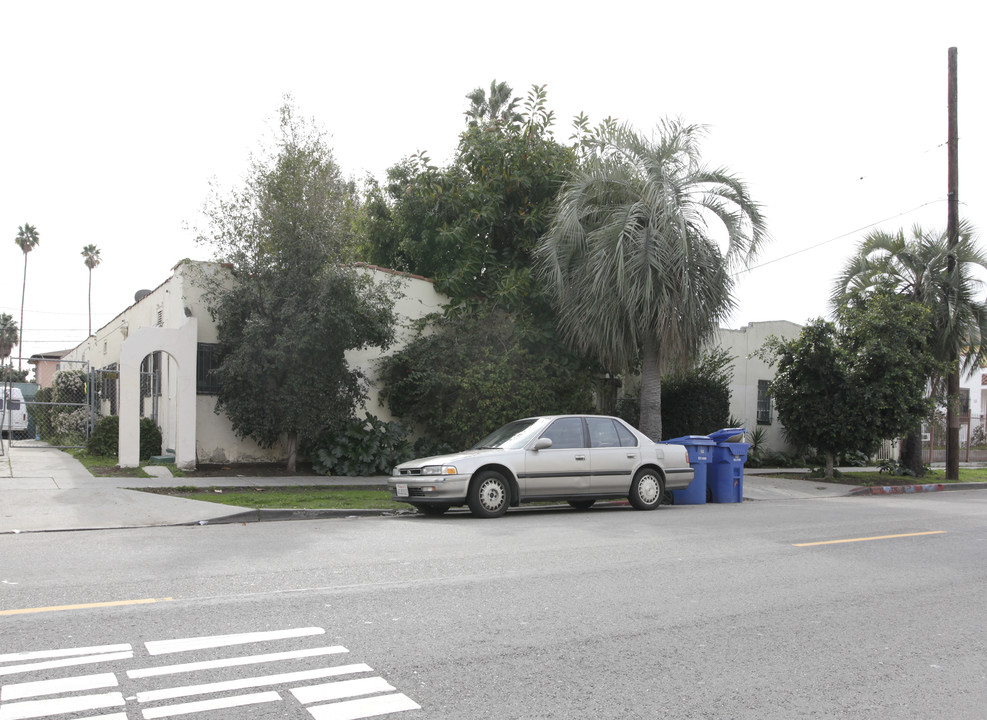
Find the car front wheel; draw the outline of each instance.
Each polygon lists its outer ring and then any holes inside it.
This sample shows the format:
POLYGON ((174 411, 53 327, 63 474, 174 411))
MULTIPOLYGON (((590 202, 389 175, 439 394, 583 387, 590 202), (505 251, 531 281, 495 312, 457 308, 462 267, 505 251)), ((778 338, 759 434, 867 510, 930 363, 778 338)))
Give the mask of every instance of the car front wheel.
POLYGON ((664 492, 663 482, 659 473, 652 469, 646 468, 641 470, 635 475, 628 498, 632 506, 639 510, 653 510, 660 505, 664 492))
POLYGON ((504 476, 497 471, 489 470, 478 474, 471 482, 467 499, 469 508, 473 514, 479 517, 492 518, 504 515, 508 509, 510 496, 510 485, 504 476))

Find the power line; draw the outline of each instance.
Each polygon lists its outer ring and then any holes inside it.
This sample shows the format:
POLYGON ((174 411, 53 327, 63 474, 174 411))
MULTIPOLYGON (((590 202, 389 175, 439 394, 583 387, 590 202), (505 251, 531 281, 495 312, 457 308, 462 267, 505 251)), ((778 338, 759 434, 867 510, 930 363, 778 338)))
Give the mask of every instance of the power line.
POLYGON ((947 198, 940 198, 936 200, 926 202, 909 210, 897 214, 871 223, 856 229, 831 238, 805 248, 800 249, 788 254, 733 273, 732 277, 737 277, 780 261, 785 260, 815 249, 889 221, 902 217, 925 207, 936 203, 943 202, 947 198))

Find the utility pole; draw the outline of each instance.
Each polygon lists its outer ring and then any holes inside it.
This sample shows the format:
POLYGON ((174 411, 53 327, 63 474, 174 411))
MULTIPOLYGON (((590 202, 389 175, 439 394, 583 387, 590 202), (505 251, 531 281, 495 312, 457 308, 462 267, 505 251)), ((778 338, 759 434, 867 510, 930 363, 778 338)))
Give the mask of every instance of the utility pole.
MULTIPOLYGON (((958 271, 955 250, 958 240, 958 155, 957 84, 957 47, 951 47, 948 51, 948 166, 947 227, 949 291, 947 295, 947 313, 950 318, 955 311, 955 304, 952 295, 958 286, 958 271)), ((959 365, 959 347, 951 347, 951 366, 947 384, 947 441, 946 480, 959 480, 959 429, 960 425, 959 402, 960 388, 959 365)))

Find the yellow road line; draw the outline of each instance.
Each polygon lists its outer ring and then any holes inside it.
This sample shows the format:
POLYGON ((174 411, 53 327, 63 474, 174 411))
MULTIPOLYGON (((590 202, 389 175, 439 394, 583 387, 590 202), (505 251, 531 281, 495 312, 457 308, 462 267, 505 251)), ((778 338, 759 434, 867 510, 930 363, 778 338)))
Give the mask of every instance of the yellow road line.
POLYGON ((794 544, 795 547, 803 547, 847 543, 910 537, 939 534, 945 534, 947 531, 930 531, 914 533, 878 536, 848 539, 826 541, 794 544))
POLYGON ((0 610, 0 616, 72 610, 95 608, 134 605, 151 604, 159 602, 173 601, 172 597, 166 598, 152 598, 132 600, 114 601, 69 605, 7 610, 0 610))

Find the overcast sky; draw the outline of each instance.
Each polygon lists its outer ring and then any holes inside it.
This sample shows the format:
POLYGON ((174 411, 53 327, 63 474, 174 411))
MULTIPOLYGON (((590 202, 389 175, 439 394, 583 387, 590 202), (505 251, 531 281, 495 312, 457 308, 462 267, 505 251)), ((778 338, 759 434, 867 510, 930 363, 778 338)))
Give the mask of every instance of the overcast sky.
POLYGON ((987 231, 987 41, 987 4, 980 2, 664 2, 548 3, 538 2, 296 2, 0 2, 0 97, 0 310, 20 319, 23 255, 13 240, 23 223, 36 225, 42 242, 28 257, 24 355, 73 347, 86 338, 87 272, 80 250, 90 242, 100 248, 103 262, 93 273, 93 330, 132 304, 135 290, 159 286, 181 258, 211 259, 211 251, 192 240, 211 177, 227 188, 239 185, 286 92, 292 94, 298 111, 324 126, 344 173, 361 180, 422 149, 439 165, 449 161, 463 126, 467 92, 494 79, 506 81, 523 97, 532 84, 546 84, 557 139, 568 140, 573 116, 583 111, 595 122, 611 115, 648 132, 663 115, 710 126, 703 157, 742 176, 764 209, 772 237, 755 269, 738 277, 737 308, 727 325, 782 319, 800 323, 828 313, 827 298, 835 276, 868 228, 946 227, 947 50, 958 47, 961 215, 987 231))

